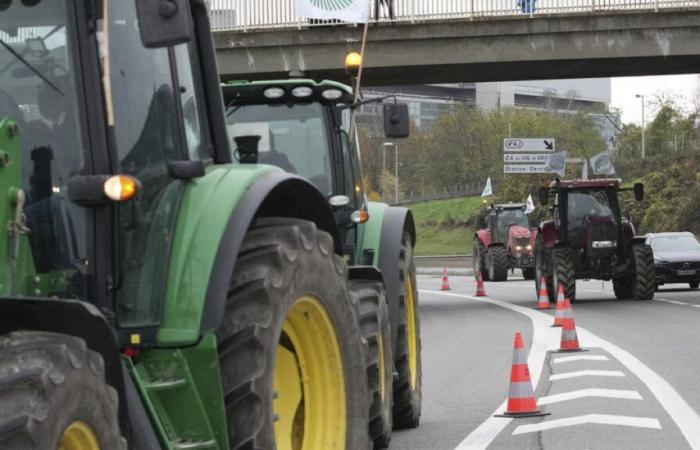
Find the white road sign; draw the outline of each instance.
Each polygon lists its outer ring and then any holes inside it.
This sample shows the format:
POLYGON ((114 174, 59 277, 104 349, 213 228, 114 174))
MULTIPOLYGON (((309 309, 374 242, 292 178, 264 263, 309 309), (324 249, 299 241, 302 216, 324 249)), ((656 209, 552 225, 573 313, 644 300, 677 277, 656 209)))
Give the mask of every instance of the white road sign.
POLYGON ((535 154, 531 153, 527 154, 505 153, 503 159, 504 163, 538 163, 542 164, 546 163, 550 154, 546 153, 535 154))
POLYGON ((504 164, 504 174, 521 174, 544 173, 549 173, 549 169, 547 165, 543 164, 504 164))
POLYGON ((513 152, 517 153, 522 152, 553 152, 556 150, 555 139, 551 138, 506 138, 503 142, 503 148, 504 152, 513 152))

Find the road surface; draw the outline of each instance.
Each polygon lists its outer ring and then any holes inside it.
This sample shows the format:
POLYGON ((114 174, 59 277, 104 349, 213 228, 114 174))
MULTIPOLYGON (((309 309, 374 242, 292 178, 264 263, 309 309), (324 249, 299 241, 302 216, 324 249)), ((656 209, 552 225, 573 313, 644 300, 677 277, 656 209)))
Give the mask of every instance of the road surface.
POLYGON ((697 344, 700 339, 700 291, 692 291, 681 285, 663 286, 652 301, 619 301, 613 296, 611 284, 598 281, 577 282, 579 301, 573 305, 580 345, 589 351, 571 354, 552 353, 548 351, 559 347, 560 329, 551 327, 553 310, 543 313, 536 310, 534 282, 517 277, 502 283, 486 283, 487 298, 476 298, 473 277, 450 276, 451 291, 440 292, 441 280, 435 276, 418 276, 423 352, 423 414, 419 430, 395 431, 390 450, 446 450, 476 448, 513 449, 677 449, 700 448, 700 348, 697 344), (522 332, 529 355, 529 366, 542 410, 551 415, 536 418, 512 419, 495 418, 493 413, 502 412, 508 391, 514 332, 522 332))

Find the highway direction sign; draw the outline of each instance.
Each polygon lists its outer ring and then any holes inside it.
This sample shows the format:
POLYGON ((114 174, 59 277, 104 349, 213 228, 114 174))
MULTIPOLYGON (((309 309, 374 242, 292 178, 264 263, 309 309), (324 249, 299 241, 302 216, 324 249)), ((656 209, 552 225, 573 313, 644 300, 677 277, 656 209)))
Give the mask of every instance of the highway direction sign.
POLYGON ((521 174, 544 173, 549 173, 550 170, 548 166, 544 164, 504 164, 504 174, 521 174))
POLYGON ((513 152, 517 153, 522 152, 553 152, 556 150, 555 139, 551 138, 506 138, 503 142, 503 148, 504 152, 513 152))
POLYGON ((543 164, 548 161, 549 153, 539 153, 535 154, 531 153, 524 154, 508 153, 504 153, 503 158, 504 163, 538 163, 543 164))

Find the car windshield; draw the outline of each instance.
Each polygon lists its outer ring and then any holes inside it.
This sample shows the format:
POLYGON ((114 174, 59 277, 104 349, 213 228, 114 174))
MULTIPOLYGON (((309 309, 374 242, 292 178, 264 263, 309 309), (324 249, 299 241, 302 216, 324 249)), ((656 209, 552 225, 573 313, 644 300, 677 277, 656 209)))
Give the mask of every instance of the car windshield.
POLYGON ((528 228, 529 226, 528 217, 524 214, 524 210, 521 208, 514 208, 512 209, 505 209, 499 212, 498 219, 499 233, 503 236, 507 236, 509 227, 513 224, 528 228))
POLYGON ((323 106, 317 103, 289 105, 284 104, 274 105, 261 104, 257 105, 244 105, 230 106, 227 111, 227 126, 229 138, 233 143, 233 149, 237 147, 235 139, 244 136, 260 136, 258 148, 258 163, 276 165, 288 172, 297 174, 311 181, 322 192, 327 195, 331 195, 331 165, 329 147, 329 139, 326 130, 323 106))
POLYGON ((688 235, 676 235, 674 236, 657 236, 652 238, 651 242, 651 246, 654 251, 681 251, 700 250, 700 245, 694 236, 688 235))
POLYGON ((68 19, 70 15, 66 2, 59 0, 0 2, 0 119, 4 124, 7 119, 14 121, 19 129, 19 143, 21 154, 11 167, 21 173, 22 187, 26 195, 24 210, 34 265, 38 274, 61 271, 70 282, 64 287, 57 288, 56 294, 71 297, 83 297, 84 279, 89 268, 87 250, 86 211, 67 201, 66 188, 68 178, 85 170, 88 164, 81 132, 81 112, 76 86, 77 66, 74 62, 73 30, 68 19))

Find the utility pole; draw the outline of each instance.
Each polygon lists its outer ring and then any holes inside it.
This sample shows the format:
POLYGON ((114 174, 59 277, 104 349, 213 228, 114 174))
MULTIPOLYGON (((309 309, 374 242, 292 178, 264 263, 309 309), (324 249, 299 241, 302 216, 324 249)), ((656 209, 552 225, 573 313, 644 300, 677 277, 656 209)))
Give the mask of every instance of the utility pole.
POLYGON ((385 199, 385 189, 386 189, 385 185, 386 163, 386 148, 387 146, 391 146, 392 144, 386 141, 383 145, 382 149, 383 157, 383 161, 381 178, 382 188, 382 200, 384 203, 385 199))
POLYGON ((399 200, 398 188, 399 188, 398 162, 398 144, 394 143, 395 153, 395 204, 398 204, 399 200))
POLYGON ((645 103, 643 94, 636 94, 636 97, 641 99, 641 124, 642 129, 641 131, 642 135, 641 147, 642 159, 645 159, 645 103))

